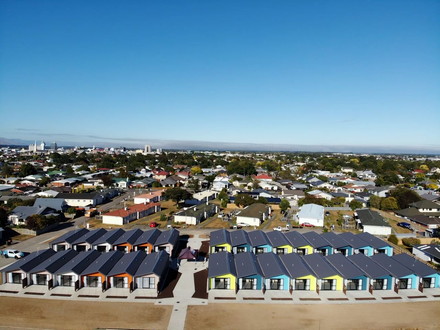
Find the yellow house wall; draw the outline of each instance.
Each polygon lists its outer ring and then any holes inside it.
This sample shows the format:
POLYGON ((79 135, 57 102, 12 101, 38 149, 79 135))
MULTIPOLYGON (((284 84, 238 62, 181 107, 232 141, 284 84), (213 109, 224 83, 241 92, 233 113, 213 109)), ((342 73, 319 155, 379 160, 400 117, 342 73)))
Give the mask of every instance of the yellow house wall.
POLYGON ((287 249, 288 253, 292 253, 293 251, 293 250, 292 246, 286 245, 282 245, 284 246, 278 246, 277 248, 287 249))
POLYGON ((304 246, 298 247, 298 249, 307 249, 308 254, 313 254, 314 250, 312 246, 308 245, 304 246))
POLYGON ((307 275, 309 276, 300 277, 296 279, 306 279, 310 280, 310 291, 316 291, 316 286, 317 280, 316 282, 316 277, 315 277, 311 275, 307 275))
POLYGON ((323 279, 332 279, 337 281, 336 286, 336 291, 342 291, 343 281, 342 277, 338 275, 334 275, 336 276, 327 277, 323 279))
MULTIPOLYGON (((225 274, 227 275, 217 276, 215 277, 218 278, 229 278, 230 280, 230 290, 235 290, 236 286, 236 278, 231 274, 225 274)), ((210 287, 211 285, 211 280, 210 282, 210 287)))
POLYGON ((212 251, 210 252, 214 251, 214 248, 217 247, 226 247, 226 250, 229 252, 231 252, 231 245, 230 245, 226 243, 222 244, 221 244, 214 246, 212 246, 212 251))

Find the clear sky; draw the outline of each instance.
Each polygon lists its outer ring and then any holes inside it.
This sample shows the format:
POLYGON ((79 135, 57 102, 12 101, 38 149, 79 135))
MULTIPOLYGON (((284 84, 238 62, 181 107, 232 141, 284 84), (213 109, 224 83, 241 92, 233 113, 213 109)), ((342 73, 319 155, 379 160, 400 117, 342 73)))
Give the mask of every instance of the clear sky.
POLYGON ((400 147, 440 152, 440 0, 340 1, 192 1, 120 1, 0 0, 0 137, 63 142, 127 145, 160 144, 160 140, 324 146, 357 146, 400 147))

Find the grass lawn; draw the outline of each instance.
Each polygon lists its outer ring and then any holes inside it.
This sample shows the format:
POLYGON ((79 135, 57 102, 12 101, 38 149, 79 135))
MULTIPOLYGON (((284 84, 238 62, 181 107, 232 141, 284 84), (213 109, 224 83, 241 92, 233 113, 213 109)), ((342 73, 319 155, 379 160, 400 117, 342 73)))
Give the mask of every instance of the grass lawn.
MULTIPOLYGON (((407 222, 407 220, 398 217, 393 214, 387 212, 372 208, 371 210, 375 211, 381 214, 382 217, 387 220, 390 226, 398 233, 412 233, 412 231, 408 229, 401 227, 397 226, 398 221, 399 222, 407 222)), ((412 227, 417 227, 415 224, 411 223, 412 227)))
POLYGON ((222 221, 222 218, 219 218, 218 215, 214 215, 214 217, 212 217, 204 221, 204 222, 208 222, 210 219, 215 218, 215 219, 205 225, 203 225, 203 221, 201 227, 204 228, 222 229, 221 228, 229 229, 229 221, 222 221))
POLYGON ((329 211, 329 215, 325 216, 325 224, 326 228, 330 229, 330 226, 333 224, 335 227, 335 231, 340 232, 347 232, 360 233, 360 231, 355 229, 342 229, 342 227, 338 224, 338 220, 340 217, 340 215, 348 215, 353 218, 354 212, 355 211, 348 211, 342 210, 340 211, 329 211))
MULTIPOLYGON (((272 212, 272 216, 274 216, 273 220, 272 221, 269 225, 267 229, 272 229, 278 227, 278 226, 285 227, 287 223, 287 221, 285 222, 280 220, 283 218, 283 215, 281 215, 281 211, 279 210, 273 210, 272 212)), ((263 225, 259 227, 264 227, 265 222, 263 225)))

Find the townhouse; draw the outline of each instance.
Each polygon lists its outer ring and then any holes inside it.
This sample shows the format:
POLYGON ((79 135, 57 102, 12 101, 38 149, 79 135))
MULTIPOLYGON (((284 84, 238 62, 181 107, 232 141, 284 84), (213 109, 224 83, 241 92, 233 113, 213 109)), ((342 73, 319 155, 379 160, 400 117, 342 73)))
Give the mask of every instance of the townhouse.
POLYGON ((371 294, 375 290, 391 290, 393 284, 394 278, 392 274, 387 270, 375 262, 372 258, 368 257, 363 254, 359 253, 346 258, 363 271, 367 276, 369 281, 368 285, 368 289, 371 294))
POLYGON ((151 203, 149 204, 136 204, 129 207, 125 207, 125 208, 106 213, 102 215, 102 221, 104 224, 123 225, 128 223, 132 221, 140 219, 154 213, 161 211, 161 205, 158 203, 151 203))
POLYGON ((326 260, 324 256, 318 253, 308 254, 310 255, 303 256, 303 259, 314 273, 316 274, 317 280, 316 290, 319 294, 319 291, 343 291, 343 278, 341 274, 326 260))
POLYGON ((288 254, 280 255, 280 259, 289 274, 290 280, 290 291, 316 291, 317 278, 316 274, 315 274, 303 259, 301 255, 294 253, 288 254))
POLYGON ((326 260, 342 275, 343 279, 343 291, 352 290, 367 290, 368 278, 364 271, 358 267, 343 255, 338 253, 326 257, 326 260))

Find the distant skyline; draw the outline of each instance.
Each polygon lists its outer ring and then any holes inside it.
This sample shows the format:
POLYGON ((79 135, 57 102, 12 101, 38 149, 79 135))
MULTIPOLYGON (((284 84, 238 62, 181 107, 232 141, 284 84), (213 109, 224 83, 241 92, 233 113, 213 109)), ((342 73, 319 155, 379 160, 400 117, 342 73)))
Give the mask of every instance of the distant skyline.
POLYGON ((55 141, 60 144, 142 147, 146 144, 159 148, 223 149, 265 149, 305 147, 312 151, 348 151, 416 153, 440 153, 440 1, 430 1, 282 1, 272 2, 224 1, 220 2, 190 1, 151 2, 147 1, 0 1, 0 137, 8 139, 55 141))

